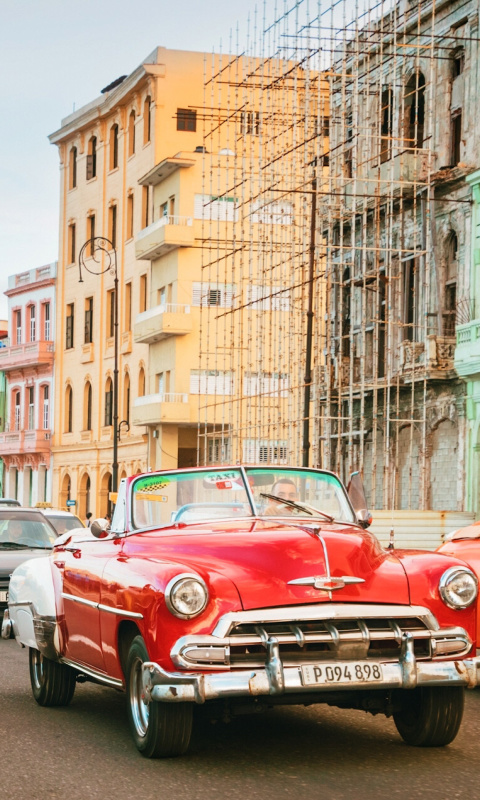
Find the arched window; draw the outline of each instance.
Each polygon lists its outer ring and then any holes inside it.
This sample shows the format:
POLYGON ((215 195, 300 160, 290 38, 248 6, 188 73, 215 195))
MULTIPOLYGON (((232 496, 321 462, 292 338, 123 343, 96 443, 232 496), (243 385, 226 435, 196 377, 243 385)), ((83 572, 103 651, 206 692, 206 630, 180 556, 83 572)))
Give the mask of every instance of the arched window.
POLYGON ((87 381, 84 388, 84 413, 83 428, 86 432, 92 430, 92 387, 90 381, 87 381))
POLYGON ((86 166, 86 179, 89 180, 93 179, 97 175, 96 166, 96 160, 97 140, 96 136, 92 136, 88 143, 88 150, 86 166))
POLYGON ((413 149, 422 147, 424 142, 425 102, 425 78, 421 72, 416 72, 409 80, 405 88, 404 102, 405 110, 405 131, 406 147, 413 149))
POLYGON ((144 396, 145 394, 145 371, 143 367, 141 367, 139 372, 138 389, 138 396, 144 396))
POLYGON ((144 145, 151 141, 151 100, 150 96, 147 96, 144 101, 143 112, 143 123, 144 145))
POLYGON ((130 377, 127 372, 124 377, 123 405, 123 418, 128 424, 130 421, 130 377))
POLYGON ((50 387, 47 384, 43 386, 42 411, 42 426, 44 430, 48 430, 50 427, 50 419, 49 396, 49 391, 50 387))
POLYGON ((60 495, 60 508, 67 508, 67 500, 71 500, 71 480, 68 472, 64 477, 62 481, 60 495))
POLYGON ((77 149, 74 145, 70 150, 69 159, 69 189, 74 189, 77 185, 77 149))
POLYGON ((15 391, 14 396, 14 413, 13 426, 15 431, 20 430, 21 416, 21 395, 20 391, 15 391))
POLYGON ((104 423, 105 426, 111 426, 113 423, 113 386, 112 381, 109 377, 106 382, 105 389, 104 423))
POLYGON ((446 243, 445 293, 444 298, 443 327, 443 335, 448 336, 455 336, 456 310, 456 297, 458 240, 455 232, 451 231, 446 243))
POLYGON ((36 310, 35 305, 29 305, 29 312, 30 334, 30 341, 33 342, 36 340, 36 310))
POLYGON ((73 428, 73 391, 71 385, 67 385, 65 395, 65 427, 64 429, 66 433, 72 432, 73 428))
POLYGON ((134 155, 135 151, 135 112, 136 111, 132 110, 129 115, 128 132, 128 155, 130 156, 134 155))
POLYGON ((117 124, 114 124, 110 130, 109 153, 109 166, 110 170, 116 169, 118 166, 118 131, 119 129, 117 124))

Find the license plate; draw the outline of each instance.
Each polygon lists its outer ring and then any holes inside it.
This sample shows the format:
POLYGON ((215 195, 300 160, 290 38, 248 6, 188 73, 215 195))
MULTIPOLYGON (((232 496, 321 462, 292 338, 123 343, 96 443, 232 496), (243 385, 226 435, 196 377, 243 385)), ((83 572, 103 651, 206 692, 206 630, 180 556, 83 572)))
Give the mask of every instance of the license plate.
POLYGON ((333 664, 323 665, 303 665, 301 668, 303 685, 342 684, 372 682, 381 681, 383 677, 382 666, 377 663, 359 662, 338 662, 333 664))
POLYGON ((7 591, 0 591, 0 602, 6 602, 7 600, 7 595, 8 595, 7 591))

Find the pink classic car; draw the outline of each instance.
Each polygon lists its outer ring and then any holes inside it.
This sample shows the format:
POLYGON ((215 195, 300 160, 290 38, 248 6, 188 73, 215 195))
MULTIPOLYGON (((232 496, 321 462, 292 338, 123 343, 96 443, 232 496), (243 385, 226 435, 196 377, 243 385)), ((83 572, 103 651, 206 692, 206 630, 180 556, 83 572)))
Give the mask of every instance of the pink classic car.
POLYGON ((358 475, 353 477, 348 494, 334 473, 304 468, 234 466, 168 471, 141 475, 122 480, 110 529, 102 519, 86 529, 65 533, 56 542, 51 555, 22 564, 12 575, 3 632, 29 648, 31 686, 36 700, 42 706, 68 705, 78 681, 89 680, 124 691, 133 739, 139 751, 147 757, 178 756, 189 747, 195 706, 209 703, 212 716, 293 702, 302 705, 320 703, 390 715, 406 743, 422 746, 444 746, 454 739, 461 723, 465 688, 476 686, 479 669, 475 650, 477 578, 461 560, 440 554, 385 550, 367 529, 370 520, 358 475))

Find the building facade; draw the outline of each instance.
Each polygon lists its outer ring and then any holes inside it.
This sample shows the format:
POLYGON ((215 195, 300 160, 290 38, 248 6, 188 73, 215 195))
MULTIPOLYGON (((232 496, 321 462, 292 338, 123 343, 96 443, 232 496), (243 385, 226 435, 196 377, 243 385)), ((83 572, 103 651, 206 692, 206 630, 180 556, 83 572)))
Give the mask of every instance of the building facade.
POLYGON ((52 472, 51 445, 54 428, 54 351, 55 289, 57 266, 55 262, 50 264, 9 277, 7 294, 8 300, 8 322, 10 335, 8 345, 0 348, 0 369, 6 377, 5 394, 5 425, 0 434, 0 448, 4 465, 3 491, 6 496, 17 498, 24 506, 33 506, 38 502, 52 502, 52 472))

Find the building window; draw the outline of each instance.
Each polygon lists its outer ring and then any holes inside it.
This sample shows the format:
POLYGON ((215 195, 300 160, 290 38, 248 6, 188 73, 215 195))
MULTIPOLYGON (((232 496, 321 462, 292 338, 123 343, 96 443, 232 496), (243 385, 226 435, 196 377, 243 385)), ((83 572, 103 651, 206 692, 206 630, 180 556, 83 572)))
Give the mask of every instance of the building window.
POLYGON ((14 430, 16 431, 20 430, 21 416, 21 396, 19 391, 16 391, 14 397, 14 430))
POLYGON ((36 309, 34 305, 29 305, 30 338, 30 342, 34 342, 36 339, 36 309))
POLYGON ((283 464, 287 463, 288 451, 288 446, 286 441, 270 440, 263 440, 245 439, 243 446, 243 463, 266 464, 283 464))
POLYGON ((111 243, 113 248, 116 248, 117 228, 117 205, 110 205, 108 213, 109 220, 108 231, 108 237, 111 243))
POLYGON ((140 313, 147 309, 147 275, 145 274, 140 276, 140 284, 139 289, 140 287, 139 309, 140 313))
POLYGON ((48 430, 50 427, 49 401, 49 386, 45 385, 43 388, 43 397, 42 420, 42 425, 44 430, 48 430))
POLYGON ((74 223, 73 223, 68 226, 68 241, 67 245, 68 249, 67 256, 67 264, 74 264, 76 259, 76 227, 74 223))
POLYGON ((93 240, 95 237, 95 214, 90 214, 87 218, 87 232, 88 246, 86 252, 87 257, 92 257, 94 253, 94 248, 95 246, 93 240))
POLYGON ((90 381, 87 381, 85 385, 84 394, 84 430, 88 431, 92 430, 92 387, 90 381))
POLYGON ((243 135, 258 135, 260 132, 260 111, 241 111, 241 129, 243 135))
POLYGON ((147 96, 144 101, 143 110, 143 124, 144 144, 150 143, 151 139, 151 100, 150 96, 147 96))
POLYGON ((107 337, 112 338, 115 333, 115 291, 110 289, 107 293, 107 337))
POLYGON ((34 412, 35 408, 34 399, 34 387, 28 387, 27 392, 28 414, 28 421, 27 430, 33 430, 35 425, 34 424, 34 412))
POLYGON ((459 49, 455 51, 452 57, 452 65, 453 79, 454 79, 463 73, 464 69, 465 59, 465 52, 463 48, 459 48, 459 49))
POLYGON ((128 155, 131 156, 135 154, 135 112, 136 111, 132 110, 129 116, 128 131, 128 155))
POLYGON ((85 299, 85 315, 84 338, 84 343, 87 344, 92 343, 93 339, 93 297, 85 299))
POLYGON ((451 162, 452 166, 456 166, 461 161, 462 133, 462 112, 458 111, 452 116, 451 129, 451 162))
POLYGON ((124 379, 124 391, 123 395, 124 399, 123 418, 129 425, 130 419, 130 377, 128 373, 126 373, 124 379))
POLYGON ((66 334, 65 349, 72 349, 74 346, 74 304, 67 304, 66 311, 66 334))
POLYGON ((406 86, 404 99, 406 143, 407 148, 416 149, 422 147, 424 142, 425 100, 425 78, 421 72, 418 72, 411 76, 406 86))
POLYGON ((109 164, 110 170, 116 169, 118 166, 118 134, 119 128, 117 124, 114 124, 110 130, 109 155, 109 164))
POLYGON ((43 308, 44 320, 44 341, 50 341, 50 303, 45 303, 43 308))
POLYGON ((197 115, 196 110, 189 109, 185 109, 177 108, 177 131, 183 131, 196 132, 196 117, 197 115))
POLYGON ((106 382, 105 395, 104 420, 104 426, 111 426, 113 421, 113 386, 112 381, 109 377, 106 382))
POLYGON ((87 181, 92 179, 96 177, 96 156, 97 140, 95 136, 92 136, 89 141, 88 146, 88 151, 86 165, 86 177, 87 181))
POLYGON ((392 155, 393 114, 393 91, 389 86, 381 93, 381 136, 380 159, 381 163, 388 161, 392 155))
POLYGON ((141 367, 139 371, 138 388, 138 396, 145 396, 146 386, 145 371, 143 367, 141 367))
POLYGON ((16 340, 16 344, 22 344, 22 317, 21 310, 14 311, 15 317, 16 340))
POLYGON ((132 291, 132 285, 130 281, 125 286, 125 296, 124 319, 124 328, 125 332, 131 331, 132 309, 131 301, 132 291))
POLYGON ((416 274, 416 263, 414 259, 410 259, 403 262, 402 267, 402 291, 403 295, 402 300, 403 310, 402 314, 403 318, 403 325, 405 330, 404 339, 412 341, 416 340, 415 320, 416 312, 415 294, 416 274))
POLYGON ((447 241, 446 254, 445 292, 444 299, 443 326, 443 336, 455 336, 456 314, 456 300, 457 266, 458 242, 456 234, 452 231, 447 241))
POLYGON ((149 186, 142 186, 142 228, 148 227, 149 222, 149 186))
POLYGON ((132 239, 134 234, 134 198, 133 193, 129 193, 127 197, 127 240, 132 239))
POLYGON ((71 386, 67 384, 65 395, 65 433, 71 433, 73 429, 73 391, 71 386))
POLYGON ((70 150, 69 159, 69 189, 74 189, 77 185, 77 149, 74 145, 70 150))

